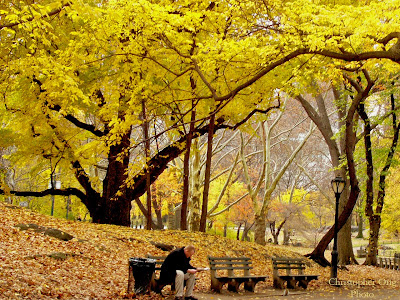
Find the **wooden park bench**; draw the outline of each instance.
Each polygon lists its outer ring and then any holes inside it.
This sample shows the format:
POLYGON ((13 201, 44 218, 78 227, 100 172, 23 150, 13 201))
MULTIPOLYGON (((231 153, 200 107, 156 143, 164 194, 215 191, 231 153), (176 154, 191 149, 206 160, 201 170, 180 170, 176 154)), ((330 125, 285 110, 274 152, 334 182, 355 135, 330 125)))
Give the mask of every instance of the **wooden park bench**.
POLYGON ((287 282, 287 288, 292 289, 296 288, 297 285, 305 289, 307 288, 308 284, 311 280, 318 280, 318 275, 304 275, 305 263, 303 259, 292 258, 278 257, 272 258, 273 272, 273 285, 275 288, 282 289, 284 288, 284 283, 287 282), (279 275, 279 270, 286 270, 286 275, 279 275), (292 270, 297 270, 297 274, 292 274, 292 270))
POLYGON ((398 257, 378 257, 379 261, 378 263, 379 267, 383 268, 396 270, 400 270, 400 258, 398 257))
MULTIPOLYGON (((155 272, 154 272, 152 277, 150 286, 151 290, 156 292, 160 293, 164 286, 160 286, 157 281, 158 281, 160 274, 161 267, 166 257, 167 256, 155 256, 148 254, 147 253, 146 258, 155 260, 155 272)), ((175 290, 175 285, 173 284, 171 284, 171 290, 175 290)))
POLYGON ((256 276, 250 275, 250 271, 252 262, 249 257, 215 257, 209 256, 208 258, 210 267, 211 281, 211 289, 219 293, 221 290, 224 284, 228 284, 228 291, 238 292, 240 284, 244 282, 244 289, 248 291, 254 292, 255 285, 260 281, 265 281, 268 276, 256 276), (227 276, 219 276, 217 271, 227 271, 227 276), (243 270, 243 275, 235 275, 233 270, 243 270))

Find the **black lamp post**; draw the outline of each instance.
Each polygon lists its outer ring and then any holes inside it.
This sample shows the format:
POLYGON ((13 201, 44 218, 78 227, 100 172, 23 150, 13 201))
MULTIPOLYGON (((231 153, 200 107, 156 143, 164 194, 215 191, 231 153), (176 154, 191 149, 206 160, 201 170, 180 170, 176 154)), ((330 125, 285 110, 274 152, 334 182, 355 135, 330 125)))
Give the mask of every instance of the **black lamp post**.
POLYGON ((336 178, 331 181, 331 185, 333 190, 335 194, 336 201, 335 210, 334 236, 334 241, 333 250, 331 254, 332 255, 331 270, 331 278, 337 278, 337 270, 338 258, 337 245, 338 223, 338 216, 339 202, 340 196, 344 189, 345 185, 345 181, 342 177, 338 176, 336 176, 336 178))

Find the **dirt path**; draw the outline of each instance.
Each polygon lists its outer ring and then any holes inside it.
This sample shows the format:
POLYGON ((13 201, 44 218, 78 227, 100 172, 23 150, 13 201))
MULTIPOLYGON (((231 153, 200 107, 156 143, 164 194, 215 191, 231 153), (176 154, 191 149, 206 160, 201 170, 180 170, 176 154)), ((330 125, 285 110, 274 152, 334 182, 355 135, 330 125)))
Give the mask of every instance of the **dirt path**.
MULTIPOLYGON (((356 299, 390 300, 391 299, 396 300, 400 299, 400 289, 373 289, 369 288, 349 289, 338 288, 338 290, 333 292, 327 291, 289 291, 289 295, 284 296, 284 291, 273 289, 256 293, 243 292, 237 293, 232 293, 224 290, 221 294, 213 293, 194 293, 194 296, 201 300, 250 300, 291 299, 311 299, 318 300, 333 299, 337 300, 356 299)), ((173 300, 174 296, 168 296, 165 300, 173 300)))

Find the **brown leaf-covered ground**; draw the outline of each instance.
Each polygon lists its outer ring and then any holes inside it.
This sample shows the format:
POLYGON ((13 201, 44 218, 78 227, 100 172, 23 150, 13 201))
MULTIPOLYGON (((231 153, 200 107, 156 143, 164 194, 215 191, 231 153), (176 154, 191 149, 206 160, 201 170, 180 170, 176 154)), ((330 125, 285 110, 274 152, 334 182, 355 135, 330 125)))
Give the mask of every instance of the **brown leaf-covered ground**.
MULTIPOLYGON (((192 260, 192 265, 208 267, 207 255, 220 256, 248 256, 252 258, 254 268, 252 273, 260 275, 268 275, 269 279, 264 283, 259 283, 256 288, 257 293, 271 289, 272 281, 271 256, 303 257, 286 247, 272 245, 262 246, 253 243, 236 241, 209 234, 174 231, 154 231, 138 230, 117 226, 68 221, 38 214, 26 209, 0 203, 0 299, 122 299, 127 298, 126 292, 128 275, 128 258, 133 257, 143 257, 147 254, 158 255, 168 254, 155 247, 151 242, 156 242, 180 246, 192 244, 198 249, 192 260), (46 227, 59 229, 76 237, 69 241, 63 241, 33 230, 22 230, 14 225, 21 224, 35 224, 46 227), (53 253, 64 253, 60 257, 53 253)), ((344 280, 351 280, 357 283, 364 281, 374 282, 373 288, 378 289, 383 288, 400 289, 400 271, 388 270, 373 267, 357 266, 350 266, 348 271, 339 270, 339 279, 344 280)), ((330 292, 336 289, 328 284, 330 268, 322 268, 310 261, 306 274, 321 274, 319 280, 310 282, 309 290, 330 292)), ((209 271, 197 274, 196 293, 209 293, 210 283, 209 271)), ((145 299, 160 299, 158 295, 152 294, 139 297, 145 299)))

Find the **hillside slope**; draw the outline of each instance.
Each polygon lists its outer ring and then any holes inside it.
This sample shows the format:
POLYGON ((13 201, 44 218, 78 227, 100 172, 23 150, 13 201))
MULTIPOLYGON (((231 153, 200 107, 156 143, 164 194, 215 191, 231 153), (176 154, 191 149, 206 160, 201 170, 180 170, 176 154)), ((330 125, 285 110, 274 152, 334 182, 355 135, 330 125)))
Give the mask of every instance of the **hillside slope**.
MULTIPOLYGON (((164 243, 178 247, 193 243, 197 250, 192 260, 194 266, 207 266, 207 255, 220 256, 226 255, 235 256, 248 256, 252 258, 254 269, 252 273, 262 275, 269 275, 269 281, 258 284, 257 289, 271 288, 272 283, 271 256, 301 257, 301 255, 278 246, 272 245, 262 246, 247 242, 241 242, 203 233, 193 233, 177 231, 148 231, 110 225, 102 225, 83 222, 68 221, 38 214, 26 209, 6 204, 0 202, 0 299, 123 299, 126 293, 128 270, 128 257, 143 257, 147 254, 162 255, 168 254, 151 243, 164 243), (34 224, 47 228, 59 229, 75 237, 67 242, 45 234, 42 230, 27 229, 20 224, 34 224)), ((309 289, 330 289, 326 283, 329 276, 329 268, 324 269, 311 262, 306 273, 321 274, 320 280, 311 282, 309 289)), ((209 292, 210 280, 208 272, 200 272, 198 276, 195 292, 209 292)), ((354 267, 340 275, 349 279, 358 278, 360 270, 354 267)), ((395 276, 390 273, 386 275, 378 274, 379 278, 383 276, 395 276)))

